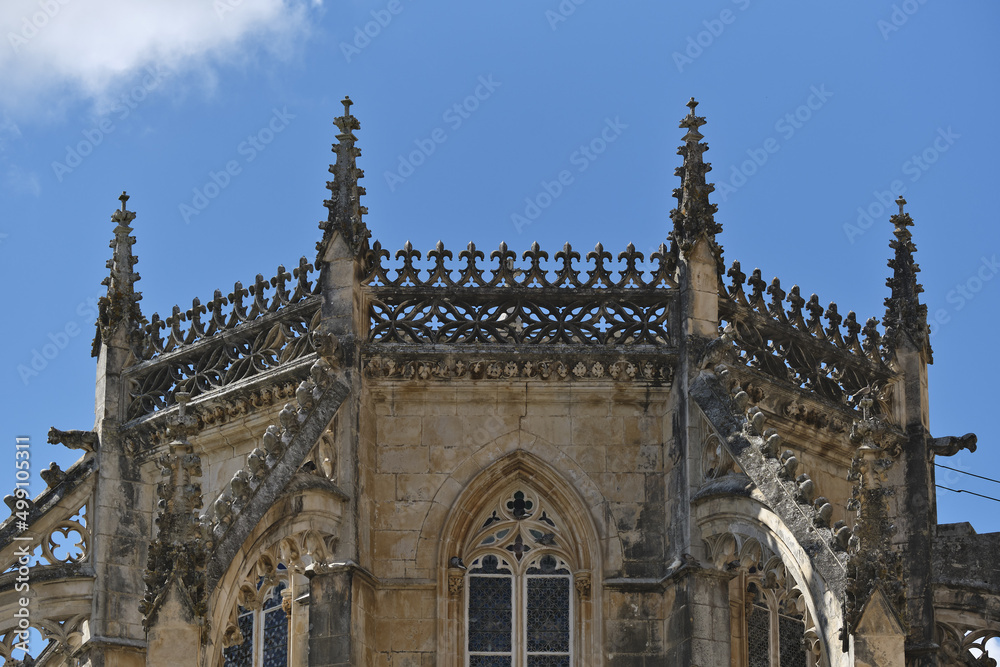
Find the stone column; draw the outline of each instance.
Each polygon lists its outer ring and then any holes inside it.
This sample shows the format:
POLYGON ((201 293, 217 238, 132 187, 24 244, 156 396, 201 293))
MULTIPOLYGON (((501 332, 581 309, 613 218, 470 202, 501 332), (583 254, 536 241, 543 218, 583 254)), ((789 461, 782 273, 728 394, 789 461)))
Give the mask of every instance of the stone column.
POLYGON ((355 616, 354 579, 360 573, 357 565, 351 562, 330 564, 324 563, 313 563, 306 568, 306 575, 309 579, 310 615, 308 650, 308 663, 310 667, 344 667, 363 664, 360 648, 361 642, 355 631, 358 624, 355 616))
POLYGON ((730 634, 729 575, 721 572, 689 566, 682 566, 675 576, 668 580, 665 601, 667 618, 665 632, 665 664, 695 667, 723 667, 730 664, 731 655, 730 634))

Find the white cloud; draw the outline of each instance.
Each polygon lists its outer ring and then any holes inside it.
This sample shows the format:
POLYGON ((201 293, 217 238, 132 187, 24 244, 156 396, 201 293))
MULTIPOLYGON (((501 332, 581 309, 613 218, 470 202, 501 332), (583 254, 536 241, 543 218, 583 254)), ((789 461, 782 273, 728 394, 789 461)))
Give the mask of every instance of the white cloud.
POLYGON ((223 62, 241 61, 258 45, 278 57, 288 56, 309 26, 310 5, 319 6, 318 0, 126 0, 3 0, 0 4, 0 105, 19 114, 81 97, 100 103, 149 65, 176 74, 196 72, 206 82, 214 78, 213 66, 223 62))

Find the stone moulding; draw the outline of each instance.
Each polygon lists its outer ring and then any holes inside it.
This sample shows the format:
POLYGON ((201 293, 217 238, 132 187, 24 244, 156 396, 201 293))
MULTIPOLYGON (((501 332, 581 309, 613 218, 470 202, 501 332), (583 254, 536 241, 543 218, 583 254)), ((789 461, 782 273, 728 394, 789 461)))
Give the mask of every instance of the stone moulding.
POLYGON ((675 361, 662 356, 630 359, 615 358, 595 360, 591 357, 569 358, 565 356, 533 359, 517 358, 486 358, 452 359, 430 356, 413 358, 376 355, 363 358, 364 374, 370 378, 397 380, 528 380, 553 382, 580 380, 622 382, 649 382, 670 385, 674 377, 675 361))

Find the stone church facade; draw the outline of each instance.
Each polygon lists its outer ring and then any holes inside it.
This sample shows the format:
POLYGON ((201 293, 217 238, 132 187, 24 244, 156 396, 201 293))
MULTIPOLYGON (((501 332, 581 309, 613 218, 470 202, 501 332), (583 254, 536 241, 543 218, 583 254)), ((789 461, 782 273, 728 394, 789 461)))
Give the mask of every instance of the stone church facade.
POLYGON ((0 653, 7 662, 79 667, 352 665, 490 667, 679 665, 707 667, 992 666, 985 642, 1000 635, 1000 534, 977 535, 969 525, 936 523, 934 459, 975 447, 975 436, 932 437, 928 425, 927 365, 932 362, 926 307, 920 303, 910 217, 897 202, 885 316, 864 321, 781 284, 724 264, 695 102, 689 104, 669 241, 647 258, 633 247, 610 251, 477 249, 385 250, 363 222, 355 118, 346 99, 316 258, 182 308, 165 317, 140 311, 128 196, 113 216, 112 256, 93 349, 97 358, 96 421, 92 430, 50 430, 49 441, 82 450, 77 464, 42 472, 49 488, 33 499, 18 491, 5 499, 13 515, 0 526, 0 653), (50 641, 39 655, 14 659, 29 624, 50 641))

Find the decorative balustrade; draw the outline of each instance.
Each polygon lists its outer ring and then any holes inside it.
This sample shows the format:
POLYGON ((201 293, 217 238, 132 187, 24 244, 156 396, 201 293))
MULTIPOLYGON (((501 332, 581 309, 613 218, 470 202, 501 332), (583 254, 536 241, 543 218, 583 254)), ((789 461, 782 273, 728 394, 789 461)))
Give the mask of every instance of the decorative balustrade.
POLYGON ((855 407, 861 390, 868 388, 878 391, 892 375, 883 359, 877 318, 870 318, 862 327, 853 311, 843 317, 834 302, 824 309, 815 293, 806 301, 796 284, 786 294, 776 277, 769 284, 762 279, 760 269, 755 269, 749 278, 741 271, 739 262, 734 262, 726 275, 732 280, 728 287, 720 283, 720 318, 733 336, 740 358, 744 363, 776 378, 813 391, 835 402, 855 407), (744 283, 751 289, 748 295, 744 289, 744 283))
POLYGON ((421 253, 408 243, 395 254, 396 265, 389 266, 390 255, 377 240, 367 252, 363 282, 369 293, 369 343, 401 345, 549 345, 610 346, 633 345, 666 346, 673 345, 673 268, 665 245, 650 255, 648 266, 643 265, 644 255, 631 244, 617 256, 620 267, 608 267, 614 256, 598 244, 580 264, 582 256, 567 243, 549 262, 549 254, 534 243, 520 258, 503 243, 490 254, 490 267, 480 266, 486 255, 472 243, 458 254, 458 266, 448 266, 455 255, 440 243, 426 254, 427 264, 420 267, 421 253))
POLYGON ((213 298, 205 305, 196 297, 188 311, 174 305, 171 315, 162 321, 156 312, 140 331, 136 331, 132 343, 132 352, 137 362, 126 370, 129 387, 128 419, 135 419, 172 405, 175 392, 186 392, 194 396, 225 387, 300 358, 314 351, 308 334, 318 323, 320 305, 318 281, 312 283, 313 266, 303 257, 292 273, 279 266, 276 277, 266 281, 259 273, 253 285, 246 289, 238 281, 227 298, 217 289, 213 298))

